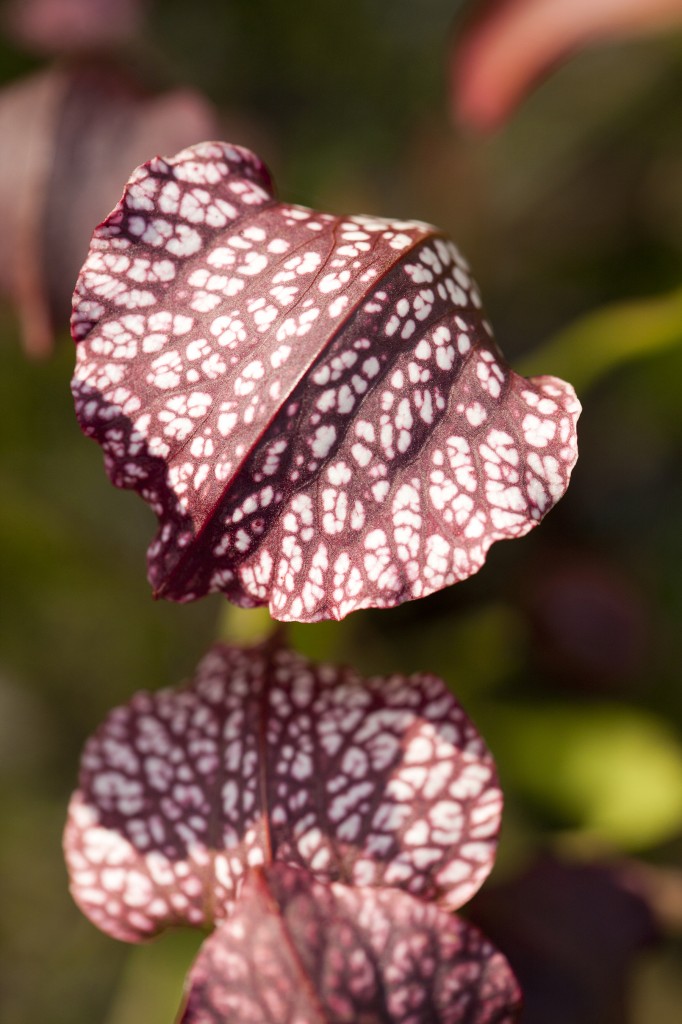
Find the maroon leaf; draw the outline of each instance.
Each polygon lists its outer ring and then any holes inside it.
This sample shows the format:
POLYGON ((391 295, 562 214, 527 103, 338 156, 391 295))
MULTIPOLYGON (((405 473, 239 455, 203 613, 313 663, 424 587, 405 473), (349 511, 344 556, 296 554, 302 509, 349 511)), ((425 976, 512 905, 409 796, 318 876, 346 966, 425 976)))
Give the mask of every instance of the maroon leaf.
POLYGON ((206 143, 167 159, 154 159, 135 172, 120 204, 96 232, 76 289, 72 329, 79 348, 73 386, 81 428, 103 445, 108 473, 115 485, 135 489, 150 503, 161 523, 149 553, 149 575, 157 596, 187 601, 217 590, 241 605, 267 604, 278 619, 311 621, 424 596, 478 571, 493 541, 526 534, 563 494, 576 457, 575 422, 580 407, 570 386, 552 377, 524 380, 508 370, 490 336, 467 265, 452 243, 427 224, 322 214, 273 200, 268 171, 252 153, 223 143, 206 143))
POLYGON ((184 689, 137 694, 127 705, 114 709, 86 746, 81 763, 80 788, 72 798, 64 843, 74 898, 95 924, 115 937, 137 942, 171 924, 203 925, 228 914, 247 868, 276 859, 311 869, 318 878, 360 885, 399 887, 453 909, 461 905, 477 890, 493 864, 502 803, 492 758, 480 737, 442 681, 431 675, 362 680, 351 670, 313 665, 289 650, 214 648, 203 660, 193 681, 184 689))
POLYGON ((509 1024, 517 1019, 520 1001, 519 987, 504 957, 491 946, 475 928, 407 894, 319 883, 305 872, 277 864, 268 870, 251 872, 233 916, 205 942, 190 973, 187 996, 180 1024, 294 1024, 493 1024, 509 1024))

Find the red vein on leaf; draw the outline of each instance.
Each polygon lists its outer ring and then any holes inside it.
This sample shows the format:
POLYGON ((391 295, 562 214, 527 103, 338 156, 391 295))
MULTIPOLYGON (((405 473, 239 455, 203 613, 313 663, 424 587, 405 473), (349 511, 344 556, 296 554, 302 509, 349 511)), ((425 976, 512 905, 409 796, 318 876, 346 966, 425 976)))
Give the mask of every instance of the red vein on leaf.
POLYGON ((253 870, 252 881, 259 897, 276 922, 282 937, 282 941, 291 959, 292 965, 301 982, 301 988, 304 992, 311 1010, 317 1017, 308 1019, 305 1024, 332 1024, 331 1020, 327 1015, 310 977, 305 968, 289 929, 286 925, 281 908, 272 891, 264 871, 257 868, 253 870))
MULTIPOLYGON (((247 443, 246 450, 234 471, 226 481, 219 497, 208 514, 204 518, 199 528, 194 531, 192 544, 188 546, 158 587, 153 590, 153 599, 163 598, 190 559, 194 558, 195 546, 214 521, 219 508, 242 471, 244 464, 254 452, 300 384, 312 371, 315 366, 346 328, 361 306, 380 285, 382 278, 392 269, 402 263, 407 256, 428 241, 444 237, 440 232, 432 229, 423 231, 406 248, 397 253, 392 263, 382 268, 382 273, 372 284, 340 318, 335 331, 324 339, 323 347, 315 349, 298 375, 278 399, 271 416, 262 425, 257 434, 247 443)), ((309 286, 294 305, 294 309, 298 308, 315 283, 328 268, 325 259, 309 286)), ((331 227, 331 240, 337 239, 337 223, 331 227)), ((323 460, 315 477, 321 474, 325 464, 323 460)), ((269 208, 274 204, 266 204, 263 208, 269 208)), ((369 395, 374 388, 368 388, 369 395)), ((330 253, 334 251, 333 244, 330 253)), ((194 432, 188 442, 194 437, 194 432)))

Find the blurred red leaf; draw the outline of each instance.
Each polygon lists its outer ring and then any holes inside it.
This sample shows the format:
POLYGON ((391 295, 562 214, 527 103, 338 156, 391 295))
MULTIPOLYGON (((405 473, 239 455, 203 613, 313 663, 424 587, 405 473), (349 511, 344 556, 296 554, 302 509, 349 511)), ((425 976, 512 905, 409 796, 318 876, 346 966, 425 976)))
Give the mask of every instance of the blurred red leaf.
POLYGON ((207 143, 137 169, 119 205, 96 232, 76 289, 72 327, 78 354, 73 387, 81 428, 101 444, 112 482, 138 491, 159 515, 160 530, 149 551, 149 575, 157 596, 188 601, 218 590, 240 605, 268 604, 276 619, 305 621, 338 618, 363 607, 389 607, 433 592, 477 572, 494 540, 525 535, 564 493, 576 455, 575 426, 579 405, 571 387, 551 376, 525 380, 508 369, 494 343, 467 265, 453 244, 425 223, 333 216, 274 201, 268 170, 251 152, 222 143, 207 143))
POLYGON ((286 649, 215 647, 202 662, 193 681, 184 689, 137 694, 127 705, 114 709, 83 750, 79 789, 73 796, 64 839, 73 896, 89 919, 114 937, 137 942, 173 923, 202 925, 227 916, 248 867, 279 860, 309 868, 318 877, 356 885, 393 886, 456 909, 474 893, 493 867, 502 803, 491 755, 463 711, 438 678, 428 675, 361 680, 353 671, 314 665, 286 649))
POLYGON ((682 3, 677 0, 537 0, 495 0, 481 6, 480 11, 455 43, 451 60, 451 102, 457 117, 466 124, 482 130, 494 128, 508 118, 537 81, 557 63, 585 45, 600 40, 635 35, 671 26, 682 21, 682 3))
POLYGON ((134 82, 115 69, 83 66, 66 69, 50 69, 13 84, 0 91, 0 130, 4 142, 0 156, 0 217, 4 226, 0 250, 0 290, 13 298, 18 308, 26 350, 33 355, 44 355, 52 349, 55 326, 67 324, 73 282, 85 255, 93 224, 102 219, 120 195, 120 184, 130 166, 154 150, 163 151, 213 133, 216 121, 210 105, 194 91, 180 90, 158 96, 145 96, 134 82))
POLYGON ((470 925, 408 895, 385 890, 353 889, 339 884, 325 885, 299 869, 275 865, 264 871, 251 871, 234 914, 205 942, 189 974, 187 996, 180 1024, 282 1024, 297 1021, 313 1024, 508 1024, 518 1019, 520 992, 506 960, 470 925))

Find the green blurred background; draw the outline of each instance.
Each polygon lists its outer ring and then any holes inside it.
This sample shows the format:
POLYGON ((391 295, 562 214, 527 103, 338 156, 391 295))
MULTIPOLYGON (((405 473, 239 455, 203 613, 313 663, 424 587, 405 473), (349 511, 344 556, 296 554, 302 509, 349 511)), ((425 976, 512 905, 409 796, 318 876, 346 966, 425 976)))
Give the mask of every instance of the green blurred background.
MULTIPOLYGON (((483 732, 497 759, 508 803, 485 923, 495 933, 494 886, 508 894, 542 857, 570 869, 566 881, 600 867, 605 886, 636 902, 643 923, 629 932, 616 903, 588 970, 579 954, 594 926, 557 910, 550 955, 566 965, 554 995, 567 1007, 576 994, 589 992, 573 1016, 550 1013, 545 1019, 585 1024, 673 1024, 682 1018, 682 545, 682 39, 680 35, 585 52, 555 74, 492 140, 468 137, 454 127, 446 112, 445 71, 455 16, 467 5, 451 0, 355 0, 286 4, 272 0, 166 0, 150 5, 148 19, 120 57, 148 87, 194 86, 216 103, 227 139, 259 148, 287 199, 337 212, 361 212, 434 221, 457 241, 472 262, 499 342, 517 369, 561 374, 576 385, 584 406, 579 433, 581 456, 568 494, 539 530, 525 539, 495 547, 479 576, 446 592, 392 611, 360 613, 339 624, 293 627, 293 642, 310 656, 347 661, 367 672, 431 670, 445 677, 483 732)), ((53 357, 40 362, 25 359, 13 310, 6 304, 0 319, 0 1017, 5 1024, 160 1024, 173 1018, 184 972, 199 939, 179 934, 135 951, 99 935, 70 902, 60 848, 61 829, 83 741, 110 708, 139 688, 172 684, 186 676, 213 638, 251 628, 216 597, 185 608, 151 601, 143 556, 155 524, 140 499, 109 487, 98 448, 79 434, 67 388, 73 364, 72 344, 62 329, 53 357)), ((5 38, 0 41, 0 83, 6 85, 46 62, 5 38)), ((527 946, 540 940, 516 909, 527 946)), ((530 999, 527 1021, 543 1021, 530 999)))

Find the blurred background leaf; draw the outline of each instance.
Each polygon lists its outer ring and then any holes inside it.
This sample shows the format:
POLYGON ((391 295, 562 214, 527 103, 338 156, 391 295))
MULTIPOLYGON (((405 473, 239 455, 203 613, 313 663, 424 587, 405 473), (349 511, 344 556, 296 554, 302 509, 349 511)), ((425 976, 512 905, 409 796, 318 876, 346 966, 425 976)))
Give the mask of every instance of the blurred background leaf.
POLYGON ((481 717, 483 732, 495 753, 503 783, 524 797, 554 828, 574 830, 574 840, 609 850, 640 851, 677 837, 682 811, 682 744, 667 723, 644 712, 622 704, 556 702, 546 706, 538 702, 510 706, 498 705, 492 710, 490 722, 481 717))
POLYGON ((548 365, 557 376, 569 376, 576 389, 582 393, 599 383, 605 375, 629 361, 654 355, 674 346, 682 346, 682 289, 678 289, 662 297, 610 306, 584 317, 535 349, 531 355, 521 362, 518 370, 528 376, 546 371, 548 365))

